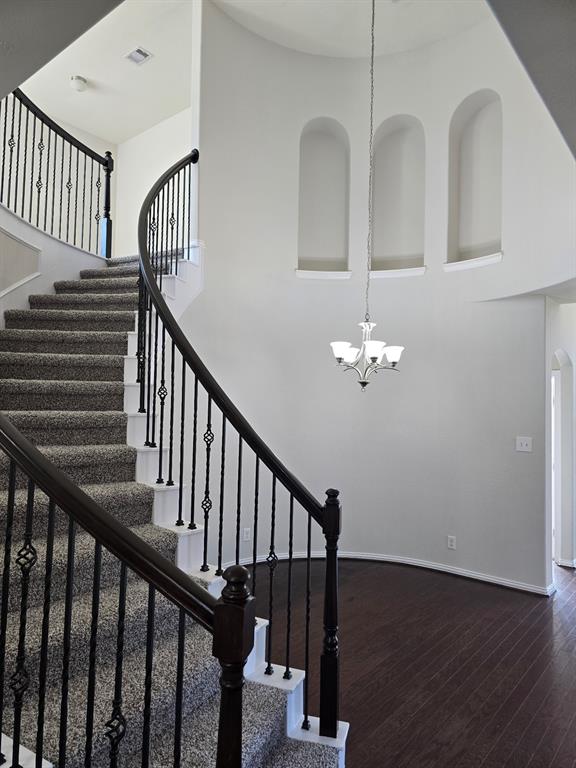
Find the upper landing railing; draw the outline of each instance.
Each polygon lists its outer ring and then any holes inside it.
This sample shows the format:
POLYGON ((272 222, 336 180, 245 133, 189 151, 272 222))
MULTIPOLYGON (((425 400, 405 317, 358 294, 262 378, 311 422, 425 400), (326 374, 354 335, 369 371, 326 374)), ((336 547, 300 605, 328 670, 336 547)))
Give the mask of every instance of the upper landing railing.
POLYGON ((111 179, 114 163, 110 152, 100 155, 59 126, 17 88, 13 93, 0 101, 0 203, 19 216, 43 231, 84 250, 110 258, 112 251, 111 179))

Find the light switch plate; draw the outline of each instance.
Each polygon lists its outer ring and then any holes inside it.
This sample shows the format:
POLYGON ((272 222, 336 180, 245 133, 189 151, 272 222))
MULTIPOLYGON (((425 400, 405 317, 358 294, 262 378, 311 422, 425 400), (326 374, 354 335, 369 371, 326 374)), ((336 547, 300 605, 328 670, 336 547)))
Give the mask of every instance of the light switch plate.
POLYGON ((533 438, 526 436, 516 436, 516 452, 532 452, 533 448, 533 438))

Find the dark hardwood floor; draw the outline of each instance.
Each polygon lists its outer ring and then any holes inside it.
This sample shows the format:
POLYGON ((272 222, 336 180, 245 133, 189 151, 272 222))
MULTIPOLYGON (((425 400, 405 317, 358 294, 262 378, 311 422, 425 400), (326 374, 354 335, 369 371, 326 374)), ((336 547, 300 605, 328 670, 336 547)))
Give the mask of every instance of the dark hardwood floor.
MULTIPOLYGON (((557 593, 550 599, 431 571, 391 564, 354 561, 340 561, 341 652, 341 719, 351 722, 346 768, 576 768, 576 577, 571 570, 556 568, 557 593)), ((305 563, 294 564, 292 600, 293 620, 291 662, 294 667, 304 668, 305 563)), ((284 659, 287 567, 283 562, 276 570, 274 595, 273 660, 284 659)), ((313 604, 312 659, 316 662, 321 651, 322 567, 317 561, 313 565, 313 604)), ((258 615, 267 616, 267 568, 257 567, 258 615)), ((312 673, 310 684, 310 714, 318 713, 318 676, 312 673)))

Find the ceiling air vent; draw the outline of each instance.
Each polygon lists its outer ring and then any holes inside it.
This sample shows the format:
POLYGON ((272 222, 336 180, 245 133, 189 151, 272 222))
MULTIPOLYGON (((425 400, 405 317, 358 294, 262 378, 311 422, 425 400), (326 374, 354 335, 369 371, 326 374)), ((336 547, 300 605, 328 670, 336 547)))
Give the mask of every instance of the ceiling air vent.
POLYGON ((153 56, 150 52, 140 46, 126 55, 125 58, 138 65, 142 64, 149 60, 153 56))

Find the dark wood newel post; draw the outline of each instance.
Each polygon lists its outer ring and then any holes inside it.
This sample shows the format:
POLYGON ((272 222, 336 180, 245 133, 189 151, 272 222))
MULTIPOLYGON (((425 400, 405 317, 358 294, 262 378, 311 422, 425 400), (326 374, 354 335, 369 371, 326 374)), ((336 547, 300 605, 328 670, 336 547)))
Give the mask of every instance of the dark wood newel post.
POLYGON ((214 618, 213 654, 219 661, 222 669, 220 678, 221 696, 216 768, 242 768, 242 690, 244 683, 243 671, 246 660, 254 645, 255 601, 248 588, 249 572, 244 566, 234 565, 225 570, 223 577, 227 583, 215 607, 214 618))
POLYGON ((327 499, 324 509, 323 531, 326 539, 326 567, 324 609, 324 635, 320 674, 320 735, 333 738, 337 737, 339 714, 339 655, 338 632, 338 542, 341 529, 341 510, 338 490, 330 489, 326 491, 327 499))
POLYGON ((105 154, 106 160, 106 165, 104 166, 105 178, 104 199, 103 214, 104 230, 102 240, 104 244, 105 250, 104 254, 106 258, 111 258, 112 254, 112 222, 110 213, 111 211, 111 174, 114 168, 114 161, 111 152, 107 151, 105 154))

